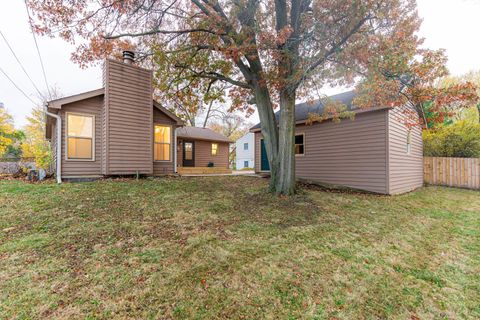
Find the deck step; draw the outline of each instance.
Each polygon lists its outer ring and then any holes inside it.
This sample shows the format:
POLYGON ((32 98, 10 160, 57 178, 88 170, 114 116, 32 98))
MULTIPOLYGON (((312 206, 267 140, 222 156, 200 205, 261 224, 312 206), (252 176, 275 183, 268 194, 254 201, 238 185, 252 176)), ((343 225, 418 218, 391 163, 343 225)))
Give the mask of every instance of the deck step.
POLYGON ((231 174, 232 170, 228 168, 214 167, 178 167, 177 170, 178 174, 183 175, 208 174, 231 174))

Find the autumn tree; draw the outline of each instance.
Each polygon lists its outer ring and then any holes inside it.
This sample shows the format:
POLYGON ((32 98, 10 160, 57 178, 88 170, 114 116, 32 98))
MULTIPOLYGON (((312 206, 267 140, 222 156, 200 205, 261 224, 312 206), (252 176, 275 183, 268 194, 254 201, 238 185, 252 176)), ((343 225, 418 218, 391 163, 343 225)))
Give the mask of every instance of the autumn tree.
POLYGON ((26 117, 27 123, 24 128, 25 135, 25 139, 22 145, 23 157, 30 157, 35 159, 36 167, 44 169, 48 169, 51 162, 52 157, 50 145, 45 139, 45 114, 42 106, 35 106, 32 110, 30 115, 26 117))
POLYGON ((45 110, 44 107, 47 102, 47 95, 51 100, 61 98, 63 95, 58 87, 54 86, 49 88, 48 93, 44 93, 38 96, 38 100, 43 101, 38 105, 33 107, 29 116, 26 117, 27 123, 24 127, 25 138, 21 146, 23 155, 25 157, 34 158, 37 168, 48 169, 52 161, 52 152, 50 143, 45 140, 46 120, 45 110))
POLYGON ((13 119, 11 115, 2 107, 0 107, 0 157, 4 155, 10 146, 14 143, 15 137, 15 130, 13 124, 13 119))
MULTIPOLYGON (((72 58, 83 66, 113 54, 123 48, 134 48, 145 61, 149 60, 160 72, 156 72, 157 83, 175 83, 187 93, 191 86, 205 88, 214 83, 227 83, 232 86, 229 97, 238 110, 251 111, 254 107, 258 112, 271 170, 270 189, 277 194, 293 194, 295 186, 294 127, 295 102, 299 97, 306 98, 326 85, 352 85, 360 79, 362 90, 367 93, 357 102, 367 108, 374 100, 365 98, 372 94, 379 97, 376 101, 397 105, 403 101, 398 98, 400 91, 406 96, 414 97, 419 81, 406 81, 405 75, 419 72, 409 70, 422 55, 422 73, 426 78, 436 65, 428 66, 428 55, 420 49, 422 42, 415 34, 420 25, 415 0, 341 0, 331 1, 309 0, 184 0, 161 1, 147 0, 115 0, 91 1, 57 0, 52 1, 32 0, 28 2, 36 17, 36 31, 42 34, 59 35, 72 43, 77 35, 89 41, 82 43, 72 58), (276 108, 281 112, 278 124, 273 114, 276 108), (409 89, 398 88, 407 84, 409 89)), ((330 108, 333 118, 340 113, 330 108)))

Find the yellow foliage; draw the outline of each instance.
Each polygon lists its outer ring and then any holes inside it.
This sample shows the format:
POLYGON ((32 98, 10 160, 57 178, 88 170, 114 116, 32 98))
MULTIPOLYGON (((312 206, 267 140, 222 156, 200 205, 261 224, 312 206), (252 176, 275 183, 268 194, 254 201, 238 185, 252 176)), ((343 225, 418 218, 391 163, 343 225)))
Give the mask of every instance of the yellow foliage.
POLYGON ((5 152, 8 146, 12 144, 13 140, 12 136, 14 133, 14 129, 12 116, 6 112, 6 110, 2 108, 0 108, 0 156, 2 156, 5 152))
POLYGON ((30 157, 34 158, 37 166, 39 168, 47 169, 50 165, 52 158, 50 144, 46 141, 44 136, 45 132, 45 119, 44 113, 41 107, 35 107, 32 111, 31 115, 27 118, 28 123, 24 129, 26 137, 25 141, 22 145, 23 157, 30 157))

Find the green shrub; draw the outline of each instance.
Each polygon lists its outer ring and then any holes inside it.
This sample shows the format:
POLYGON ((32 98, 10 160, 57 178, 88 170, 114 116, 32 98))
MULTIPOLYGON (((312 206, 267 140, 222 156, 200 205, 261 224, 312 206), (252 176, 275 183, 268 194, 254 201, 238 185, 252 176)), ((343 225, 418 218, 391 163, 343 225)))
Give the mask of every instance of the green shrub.
POLYGON ((424 152, 424 156, 443 157, 460 157, 473 158, 480 157, 480 123, 476 123, 468 120, 460 120, 450 125, 423 132, 424 152))

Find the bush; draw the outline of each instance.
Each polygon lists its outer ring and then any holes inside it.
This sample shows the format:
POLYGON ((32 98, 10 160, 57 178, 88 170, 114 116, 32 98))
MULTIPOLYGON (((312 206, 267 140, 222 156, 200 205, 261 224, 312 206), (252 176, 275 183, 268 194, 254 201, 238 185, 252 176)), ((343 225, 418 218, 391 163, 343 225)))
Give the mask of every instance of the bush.
POLYGON ((423 133, 424 151, 424 156, 441 157, 458 157, 475 158, 480 157, 480 123, 476 123, 468 120, 461 120, 449 125, 434 130, 424 131, 423 133))

